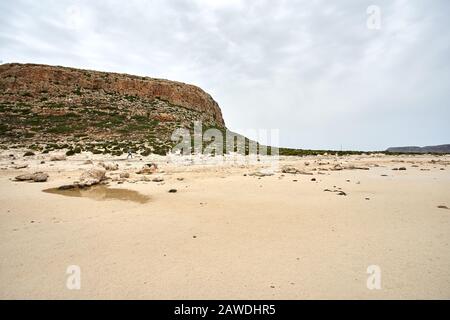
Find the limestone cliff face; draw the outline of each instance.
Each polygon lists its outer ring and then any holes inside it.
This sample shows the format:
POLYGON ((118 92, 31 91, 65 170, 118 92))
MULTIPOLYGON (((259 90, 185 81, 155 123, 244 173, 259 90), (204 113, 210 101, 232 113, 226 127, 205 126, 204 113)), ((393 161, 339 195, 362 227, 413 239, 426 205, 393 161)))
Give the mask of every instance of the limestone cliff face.
POLYGON ((77 90, 96 91, 99 96, 103 94, 115 94, 142 98, 148 100, 158 99, 167 101, 172 104, 203 113, 219 126, 225 126, 219 106, 211 96, 198 87, 180 82, 121 74, 83 70, 71 68, 30 64, 5 64, 0 66, 0 91, 4 94, 10 94, 14 95, 21 94, 30 95, 34 97, 38 96, 43 92, 53 95, 70 94, 77 90))
POLYGON ((22 141, 38 142, 43 141, 65 142, 82 140, 84 144, 94 141, 131 141, 140 143, 139 148, 148 150, 157 149, 168 149, 171 144, 170 135, 177 128, 191 128, 194 121, 202 121, 205 127, 226 128, 220 108, 211 96, 196 86, 178 82, 123 74, 101 72, 54 66, 12 63, 0 65, 0 114, 2 121, 0 125, 0 141, 4 143, 22 141))

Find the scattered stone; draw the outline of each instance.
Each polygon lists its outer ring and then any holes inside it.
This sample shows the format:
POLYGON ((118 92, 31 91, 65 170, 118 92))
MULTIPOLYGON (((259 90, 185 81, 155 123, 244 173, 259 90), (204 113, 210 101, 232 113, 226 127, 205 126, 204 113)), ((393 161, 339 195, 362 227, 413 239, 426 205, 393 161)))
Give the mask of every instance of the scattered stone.
POLYGON ((282 172, 285 173, 293 174, 297 174, 299 171, 298 169, 292 166, 283 166, 282 168, 282 172))
POLYGON ((112 163, 108 163, 100 162, 98 165, 104 168, 108 171, 115 171, 119 169, 119 165, 116 163, 117 164, 112 163))
POLYGON ((345 167, 345 169, 356 170, 370 170, 370 168, 368 167, 363 167, 352 165, 348 165, 350 166, 345 167))
POLYGON ((347 195, 344 191, 338 190, 342 188, 337 188, 339 189, 332 190, 328 189, 324 189, 324 192, 333 192, 337 194, 337 195, 341 195, 345 196, 347 195))
POLYGON ((171 189, 167 192, 172 193, 176 193, 177 191, 177 189, 171 189))
POLYGON ((50 161, 62 161, 66 160, 66 155, 64 154, 55 154, 50 157, 50 161))
POLYGON ((40 163, 41 164, 45 164, 45 161, 42 160, 40 163))
POLYGON ((162 182, 165 180, 161 177, 156 177, 151 180, 154 182, 162 182))
POLYGON ((17 176, 15 178, 16 181, 26 181, 43 182, 47 181, 47 180, 49 176, 47 173, 39 172, 35 172, 37 173, 29 174, 25 174, 17 176))
POLYGON ((89 165, 93 164, 93 161, 91 160, 86 160, 83 164, 85 165, 89 165))
POLYGON ((332 168, 330 169, 334 171, 339 171, 344 169, 344 167, 342 165, 338 164, 337 164, 332 168))
POLYGON ((437 208, 444 209, 450 209, 446 206, 444 205, 440 205, 438 206, 437 207, 437 208))
POLYGON ((135 173, 140 174, 152 174, 157 171, 158 167, 157 164, 153 163, 147 163, 149 164, 145 164, 138 172, 135 173))
POLYGON ((148 177, 144 175, 145 176, 140 177, 139 181, 146 182, 151 182, 151 178, 148 177))
POLYGON ((34 156, 36 154, 34 152, 28 151, 22 156, 26 157, 30 156, 34 156))
POLYGON ((407 170, 406 167, 402 167, 398 168, 398 170, 403 171, 407 170))
POLYGON ((316 181, 316 178, 312 178, 311 181, 316 181))
POLYGON ((292 166, 283 166, 282 169, 282 173, 295 174, 312 175, 313 175, 313 173, 300 170, 292 166))
MULTIPOLYGON (((178 181, 182 181, 185 179, 182 177, 177 178, 178 181)), ((246 176, 245 174, 244 176, 246 176)))
POLYGON ((370 198, 366 197, 365 200, 370 200, 370 198))
POLYGON ((263 172, 257 171, 259 172, 254 172, 249 174, 249 176, 263 177, 268 176, 272 176, 275 174, 268 172, 263 172))
POLYGON ((15 179, 17 181, 26 181, 33 180, 33 174, 21 174, 23 175, 16 176, 15 179))
POLYGON ((25 165, 18 165, 13 168, 15 169, 23 169, 28 167, 28 164, 23 164, 25 165))
POLYGON ((127 172, 124 172, 120 173, 119 177, 122 179, 126 179, 130 178, 130 174, 127 172))

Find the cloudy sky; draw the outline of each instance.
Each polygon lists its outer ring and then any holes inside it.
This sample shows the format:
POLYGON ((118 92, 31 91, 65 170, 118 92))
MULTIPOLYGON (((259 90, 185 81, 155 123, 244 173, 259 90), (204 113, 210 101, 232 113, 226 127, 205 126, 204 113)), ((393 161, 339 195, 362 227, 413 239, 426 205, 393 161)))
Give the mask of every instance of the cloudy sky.
POLYGON ((176 80, 197 85, 211 94, 221 107, 227 126, 232 130, 280 128, 280 145, 307 148, 378 150, 397 145, 424 145, 450 143, 450 31, 449 24, 450 0, 398 0, 285 1, 263 0, 186 0, 68 1, 0 0, 0 61, 41 63, 127 73, 176 80))

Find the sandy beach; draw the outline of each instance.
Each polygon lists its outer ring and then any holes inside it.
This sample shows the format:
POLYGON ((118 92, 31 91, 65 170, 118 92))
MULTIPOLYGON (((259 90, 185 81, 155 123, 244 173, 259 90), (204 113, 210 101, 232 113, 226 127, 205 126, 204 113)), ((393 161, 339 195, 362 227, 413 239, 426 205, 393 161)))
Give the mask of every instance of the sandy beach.
POLYGON ((24 158, 21 150, 3 150, 0 156, 0 299, 303 299, 450 299, 450 209, 450 156, 395 156, 389 155, 281 157, 279 170, 269 176, 253 176, 265 165, 173 165, 160 156, 129 159, 84 153, 59 161, 49 161, 51 155, 38 155, 24 158), (107 186, 95 186, 71 196, 43 191, 73 182, 99 161, 117 163, 120 169, 107 172, 107 186), (76 264, 81 270, 81 290, 68 290, 66 268, 76 264), (367 267, 378 265, 381 271, 381 290, 369 290, 367 286, 367 267), (48 181, 42 183, 13 181, 17 175, 37 171, 49 173, 48 181), (158 163, 158 171, 148 175, 136 175, 136 171, 149 162, 158 163), (297 174, 283 173, 281 168, 290 165, 304 172, 297 174), (124 172, 130 173, 129 179, 120 180, 117 175, 124 172), (338 163, 344 169, 333 170, 338 163))

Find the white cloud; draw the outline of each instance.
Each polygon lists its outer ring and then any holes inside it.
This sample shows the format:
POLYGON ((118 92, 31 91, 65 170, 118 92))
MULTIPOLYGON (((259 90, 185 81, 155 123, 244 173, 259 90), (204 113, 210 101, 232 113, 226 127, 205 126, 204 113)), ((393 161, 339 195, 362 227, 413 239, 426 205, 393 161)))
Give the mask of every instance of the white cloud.
POLYGON ((294 147, 333 148, 381 149, 394 145, 449 143, 450 130, 446 120, 450 115, 447 105, 450 96, 449 81, 450 32, 447 27, 448 0, 437 0, 430 4, 423 1, 376 1, 382 12, 381 30, 369 30, 366 26, 366 9, 373 2, 356 0, 338 1, 208 1, 204 0, 104 1, 11 1, 0 2, 0 59, 4 62, 30 62, 63 65, 160 77, 196 84, 208 91, 221 105, 227 125, 231 128, 280 128, 280 143, 294 147))

